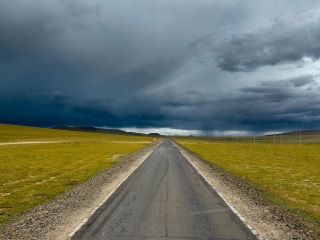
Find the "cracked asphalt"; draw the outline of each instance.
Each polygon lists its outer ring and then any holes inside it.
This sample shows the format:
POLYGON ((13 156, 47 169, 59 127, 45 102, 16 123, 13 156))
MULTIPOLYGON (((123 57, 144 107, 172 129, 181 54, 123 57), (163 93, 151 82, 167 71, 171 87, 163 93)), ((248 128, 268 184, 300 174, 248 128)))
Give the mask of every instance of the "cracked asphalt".
POLYGON ((169 139, 164 139, 161 143, 145 161, 114 193, 74 235, 72 239, 109 239, 113 240, 128 239, 181 239, 244 240, 257 239, 240 219, 233 212, 221 198, 192 166, 173 144, 169 139))

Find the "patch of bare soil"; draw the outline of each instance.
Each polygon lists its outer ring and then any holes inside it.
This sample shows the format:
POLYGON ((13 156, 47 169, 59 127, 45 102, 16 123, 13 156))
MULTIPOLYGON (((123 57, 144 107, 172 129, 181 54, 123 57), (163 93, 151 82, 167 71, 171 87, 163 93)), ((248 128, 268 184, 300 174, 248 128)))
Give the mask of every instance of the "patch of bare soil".
POLYGON ((42 144, 57 143, 61 143, 66 141, 33 141, 31 142, 10 142, 0 143, 0 146, 5 145, 18 145, 33 144, 42 144))
POLYGON ((0 239, 16 240, 17 239, 48 239, 52 240, 67 239, 69 234, 85 219, 89 216, 92 211, 101 204, 101 203, 110 193, 116 189, 123 180, 143 162, 146 158, 156 147, 159 143, 159 141, 126 156, 115 156, 118 162, 115 166, 102 170, 96 175, 85 182, 64 193, 53 200, 42 205, 36 207, 26 212, 9 223, 0 227, 0 239))
POLYGON ((247 185, 241 179, 222 170, 213 164, 207 162, 197 155, 179 145, 178 148, 187 158, 190 162, 224 198, 228 202, 237 210, 256 231, 262 239, 275 240, 296 240, 300 239, 313 240, 320 240, 320 226, 315 224, 311 224, 298 215, 280 207, 268 201, 262 197, 256 189, 247 185))

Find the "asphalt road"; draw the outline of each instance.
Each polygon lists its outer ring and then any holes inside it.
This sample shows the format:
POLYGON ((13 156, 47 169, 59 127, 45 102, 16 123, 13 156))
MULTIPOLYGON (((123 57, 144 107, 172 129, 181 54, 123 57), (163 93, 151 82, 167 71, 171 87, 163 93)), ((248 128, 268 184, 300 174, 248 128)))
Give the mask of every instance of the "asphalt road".
POLYGON ((229 240, 242 239, 246 240, 257 239, 201 176, 175 147, 170 140, 165 139, 146 160, 97 211, 83 227, 71 239, 109 239, 113 240, 126 239, 210 239, 229 240))

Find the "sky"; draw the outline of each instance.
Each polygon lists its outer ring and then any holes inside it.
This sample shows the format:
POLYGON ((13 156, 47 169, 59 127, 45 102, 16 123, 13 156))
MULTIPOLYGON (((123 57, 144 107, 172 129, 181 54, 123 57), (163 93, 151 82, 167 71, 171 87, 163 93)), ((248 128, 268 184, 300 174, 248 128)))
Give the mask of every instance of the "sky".
POLYGON ((149 131, 172 134, 249 135, 305 129, 320 129, 320 2, 316 0, 196 0, 163 0, 159 1, 141 0, 23 0, 0 0, 0 123, 45 127, 60 125, 88 125, 100 127, 128 129, 145 132, 149 131))

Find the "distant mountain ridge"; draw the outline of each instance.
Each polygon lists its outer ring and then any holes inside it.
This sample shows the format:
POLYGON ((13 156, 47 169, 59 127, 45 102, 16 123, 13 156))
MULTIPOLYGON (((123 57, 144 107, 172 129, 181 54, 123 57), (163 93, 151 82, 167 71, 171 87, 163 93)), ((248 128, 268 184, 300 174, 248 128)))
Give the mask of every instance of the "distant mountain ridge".
MULTIPOLYGON (((318 130, 301 130, 301 135, 320 135, 320 129, 316 129, 318 130)), ((284 135, 300 135, 300 131, 289 131, 291 132, 286 132, 282 134, 284 135)))
POLYGON ((269 134, 265 136, 281 135, 285 136, 286 135, 300 135, 300 131, 301 133, 301 135, 320 135, 320 129, 316 129, 318 130, 309 130, 293 131, 281 133, 275 134, 269 134))
POLYGON ((52 129, 66 130, 73 131, 91 132, 98 133, 113 134, 132 135, 147 136, 145 135, 154 136, 162 136, 158 133, 155 133, 145 134, 133 132, 127 132, 122 130, 116 129, 110 129, 100 128, 89 126, 54 126, 56 127, 52 127, 52 129))
MULTIPOLYGON (((53 129, 68 130, 72 131, 93 132, 97 133, 114 134, 130 135, 147 136, 164 136, 158 133, 152 133, 146 134, 133 132, 129 132, 118 129, 108 129, 95 127, 89 126, 56 126, 51 128, 53 129)), ((320 135, 320 129, 315 129, 317 130, 301 130, 301 135, 320 135)), ((281 133, 275 134, 276 135, 280 135, 282 134, 283 136, 288 135, 300 135, 300 131, 299 130, 297 131, 292 131, 281 133)), ((267 136, 273 136, 274 134, 267 134, 269 135, 264 135, 267 136)))

